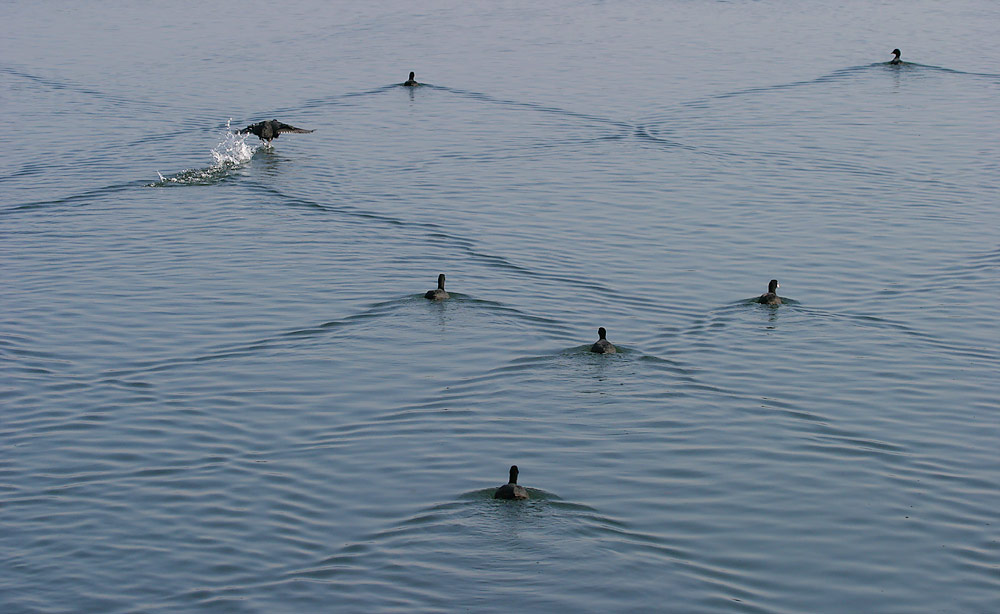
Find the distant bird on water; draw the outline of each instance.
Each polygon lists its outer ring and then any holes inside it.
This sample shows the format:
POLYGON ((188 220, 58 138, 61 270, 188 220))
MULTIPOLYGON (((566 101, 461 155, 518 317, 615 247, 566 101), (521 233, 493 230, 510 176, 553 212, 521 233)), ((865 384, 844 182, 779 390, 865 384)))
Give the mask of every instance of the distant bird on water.
POLYGON ((310 133, 315 131, 313 130, 302 129, 280 122, 276 120, 263 121, 246 127, 236 132, 239 134, 244 134, 251 133, 257 136, 266 143, 270 144, 271 140, 279 137, 281 133, 310 133))
POLYGON ((759 297, 756 302, 768 305, 778 305, 782 304, 782 300, 776 293, 776 289, 780 287, 777 280, 772 279, 768 285, 768 292, 759 297))
POLYGON ((888 62, 891 65, 898 65, 902 63, 900 58, 901 54, 900 49, 896 48, 891 52, 894 56, 894 58, 888 62))
POLYGON ((518 469, 516 465, 510 467, 509 474, 509 482, 499 487, 495 492, 493 498, 496 499, 519 500, 524 500, 529 499, 529 495, 527 491, 523 486, 517 485, 518 469))
POLYGON ((409 87, 419 86, 420 84, 415 79, 415 73, 411 71, 409 74, 409 79, 401 85, 409 87))
POLYGON ((438 285, 436 289, 427 291, 424 296, 424 298, 432 300, 442 300, 450 298, 450 295, 444 290, 445 280, 445 276, 443 273, 438 275, 438 285))
POLYGON ((617 348, 606 339, 606 330, 604 327, 600 327, 598 331, 599 336, 599 340, 592 345, 590 349, 591 352, 604 354, 609 353, 617 353, 617 348))

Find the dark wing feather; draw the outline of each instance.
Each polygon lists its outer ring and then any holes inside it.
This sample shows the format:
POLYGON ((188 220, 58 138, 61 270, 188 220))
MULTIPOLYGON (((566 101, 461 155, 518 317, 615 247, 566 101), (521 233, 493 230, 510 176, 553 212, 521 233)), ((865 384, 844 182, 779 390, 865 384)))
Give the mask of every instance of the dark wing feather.
POLYGON ((299 128, 283 123, 279 123, 276 130, 277 133, 309 133, 314 132, 314 130, 304 129, 299 128))
POLYGON ((237 134, 247 134, 252 133, 260 137, 261 129, 264 123, 260 123, 252 124, 242 129, 236 131, 237 134))

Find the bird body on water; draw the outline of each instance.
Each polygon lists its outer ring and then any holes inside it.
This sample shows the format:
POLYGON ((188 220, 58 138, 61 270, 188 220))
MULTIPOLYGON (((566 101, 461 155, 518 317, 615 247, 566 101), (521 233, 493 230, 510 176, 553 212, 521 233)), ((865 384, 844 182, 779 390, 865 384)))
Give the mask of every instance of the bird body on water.
POLYGON ((782 304, 782 300, 776 293, 777 288, 780 287, 777 280, 772 279, 769 283, 768 288, 768 292, 758 297, 757 302, 761 304, 772 305, 778 305, 782 304))
POLYGON ((438 275, 438 285, 436 289, 427 291, 424 296, 426 299, 435 300, 442 300, 450 298, 450 295, 444 290, 445 276, 443 273, 438 275))
POLYGON ((272 139, 278 138, 281 133, 311 133, 315 130, 302 129, 280 122, 275 119, 252 124, 236 132, 239 134, 244 134, 251 133, 257 136, 264 142, 269 144, 272 139))
POLYGON ((617 348, 606 339, 606 330, 604 327, 600 327, 598 331, 599 335, 599 340, 592 345, 590 349, 591 352, 604 354, 609 353, 617 353, 617 348))
POLYGON ((528 491, 523 486, 517 485, 518 469, 516 465, 510 467, 509 476, 509 482, 499 487, 495 492, 493 498, 496 499, 519 500, 524 500, 529 499, 528 491))
POLYGON ((901 54, 900 49, 896 48, 891 52, 894 56, 894 58, 888 62, 891 65, 898 65, 902 63, 900 58, 901 54))
POLYGON ((403 86, 412 87, 421 85, 415 79, 415 74, 412 70, 409 74, 408 80, 402 84, 403 86))

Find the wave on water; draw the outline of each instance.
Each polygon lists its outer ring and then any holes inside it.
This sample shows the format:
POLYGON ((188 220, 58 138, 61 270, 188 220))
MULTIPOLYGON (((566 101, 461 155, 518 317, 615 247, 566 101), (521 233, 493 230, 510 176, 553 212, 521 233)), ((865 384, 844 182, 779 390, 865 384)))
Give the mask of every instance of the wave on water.
POLYGON ((226 123, 226 127, 221 141, 210 151, 215 162, 209 167, 197 169, 187 169, 166 177, 157 170, 159 180, 146 187, 162 187, 170 185, 209 185, 217 183, 227 177, 232 170, 240 167, 250 160, 260 147, 246 143, 251 134, 241 134, 233 132, 230 128, 232 117, 226 123))

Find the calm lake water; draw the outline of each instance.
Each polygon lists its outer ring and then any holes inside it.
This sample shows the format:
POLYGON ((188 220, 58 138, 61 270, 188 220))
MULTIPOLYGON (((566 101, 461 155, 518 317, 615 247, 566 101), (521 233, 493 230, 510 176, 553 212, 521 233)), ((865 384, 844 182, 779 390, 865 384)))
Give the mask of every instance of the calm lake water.
POLYGON ((6 3, 1 7, 0 102, 6 122, 0 181, 0 606, 2 612, 362 612, 995 613, 1000 611, 1000 274, 1000 5, 994 2, 775 2, 325 3, 6 3), (281 136, 270 149, 228 130, 272 117, 316 132, 281 136), (532 496, 526 503, 491 499, 513 463, 532 496), (776 309, 751 302, 773 277, 787 301, 776 309), (443 271, 452 298, 439 303, 421 298, 443 271), (590 354, 601 325, 620 353, 590 354), (400 87, 411 69, 424 86, 400 87), (887 65, 895 46, 907 63, 887 65))

